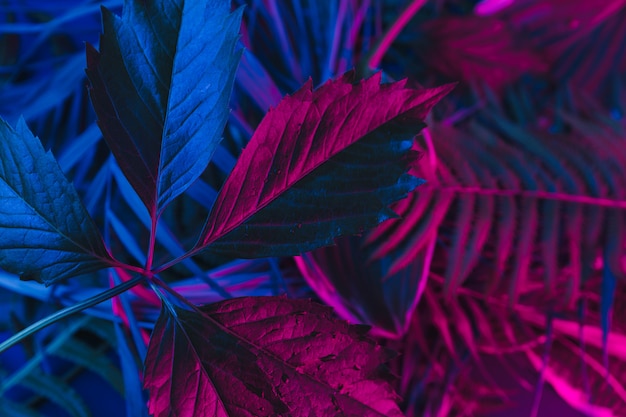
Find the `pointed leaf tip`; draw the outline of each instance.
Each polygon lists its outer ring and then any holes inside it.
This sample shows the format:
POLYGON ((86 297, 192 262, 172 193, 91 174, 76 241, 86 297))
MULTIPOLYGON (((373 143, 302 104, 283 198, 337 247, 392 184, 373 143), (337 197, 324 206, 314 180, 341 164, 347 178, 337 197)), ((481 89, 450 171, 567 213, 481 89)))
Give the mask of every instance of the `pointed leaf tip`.
POLYGON ((222 188, 197 245, 198 250, 211 244, 211 250, 228 253, 240 257, 294 255, 331 243, 335 237, 360 232, 389 218, 387 205, 404 197, 419 184, 419 180, 406 173, 418 155, 411 151, 412 139, 424 127, 422 120, 435 103, 451 90, 451 85, 430 89, 406 88, 406 82, 380 84, 382 74, 378 73, 367 79, 354 82, 354 74, 348 73, 336 80, 329 80, 313 92, 310 80, 292 96, 287 96, 263 119, 222 188))
POLYGON ((12 273, 18 274, 23 280, 35 280, 48 284, 70 277, 108 267, 112 262, 96 226, 81 202, 72 184, 68 182, 51 153, 45 151, 40 141, 32 135, 24 119, 20 118, 14 130, 5 120, 0 119, 0 212, 0 267, 12 273))
POLYGON ((128 2, 121 18, 102 8, 104 30, 98 53, 92 46, 87 47, 87 74, 91 84, 90 94, 103 135, 125 175, 152 215, 157 217, 169 203, 187 189, 204 171, 220 142, 229 112, 228 104, 241 49, 237 46, 242 9, 230 12, 230 2, 218 0, 190 1, 177 0, 169 2, 159 2, 159 8, 151 2, 128 2))

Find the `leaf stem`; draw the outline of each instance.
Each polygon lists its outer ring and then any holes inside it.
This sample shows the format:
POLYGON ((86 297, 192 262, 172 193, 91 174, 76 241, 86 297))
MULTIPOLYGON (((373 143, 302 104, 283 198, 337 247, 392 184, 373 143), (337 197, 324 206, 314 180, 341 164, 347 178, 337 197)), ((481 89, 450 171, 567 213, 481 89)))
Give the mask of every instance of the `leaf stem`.
POLYGON ((53 314, 48 316, 29 326, 0 344, 0 354, 34 333, 69 316, 106 301, 120 294, 141 283, 145 278, 142 274, 132 279, 88 299, 84 300, 77 304, 58 311, 53 314))
POLYGON ((369 69, 376 69, 379 65, 384 55, 397 37, 407 24, 426 2, 426 0, 413 0, 405 9, 384 34, 380 40, 373 48, 367 59, 367 65, 369 69))
POLYGON ((158 219, 157 217, 156 208, 151 214, 151 225, 150 236, 149 240, 148 253, 146 258, 145 271, 150 271, 152 268, 155 247, 156 241, 156 232, 158 219))
POLYGON ((200 249, 194 248, 182 255, 174 259, 169 261, 155 269, 151 271, 154 275, 158 274, 192 256, 200 252, 200 249))
POLYGON ((142 275, 148 277, 152 275, 151 271, 147 271, 143 268, 140 267, 127 264, 118 261, 116 262, 111 264, 111 267, 114 268, 122 269, 142 275))
POLYGON ((162 301, 165 306, 169 309, 171 313, 175 315, 175 311, 173 308, 172 304, 163 293, 160 289, 164 290, 175 298, 179 303, 188 307, 197 312, 199 311, 198 307, 176 291, 156 276, 152 276, 149 282, 153 290, 159 297, 162 301))
MULTIPOLYGON (((206 248, 204 247, 198 247, 197 244, 194 248, 180 256, 150 271, 151 276, 159 274, 169 268, 200 252, 206 248)), ((212 279, 206 279, 202 278, 203 282, 205 282, 211 289, 224 298, 232 298, 231 294, 223 288, 212 279)))

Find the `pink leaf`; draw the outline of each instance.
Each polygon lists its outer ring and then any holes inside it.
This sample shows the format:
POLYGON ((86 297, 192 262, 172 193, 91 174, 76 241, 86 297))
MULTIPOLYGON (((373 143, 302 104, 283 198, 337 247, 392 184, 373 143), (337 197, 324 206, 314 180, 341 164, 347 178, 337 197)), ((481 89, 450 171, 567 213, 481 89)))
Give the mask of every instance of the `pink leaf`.
POLYGON ((368 260, 368 252, 362 248, 363 240, 356 237, 344 237, 336 240, 335 245, 318 249, 294 259, 307 283, 326 304, 332 306, 341 317, 351 322, 365 323, 373 326, 372 333, 378 336, 389 338, 401 338, 408 331, 410 321, 423 292, 427 281, 427 274, 423 272, 426 266, 423 259, 417 258, 407 266, 396 273, 388 274, 388 263, 384 260, 368 260))
POLYGON ((453 87, 449 85, 427 90, 408 88, 405 80, 389 84, 380 84, 381 74, 377 74, 366 80, 354 83, 354 72, 350 72, 336 80, 330 80, 313 92, 311 80, 292 96, 286 97, 263 119, 221 190, 196 247, 203 248, 237 227, 330 159, 374 130, 396 121, 414 121, 418 125, 428 112, 453 87))
POLYGON ((486 84, 497 91, 527 73, 544 73, 548 68, 542 57, 527 39, 519 37, 503 20, 496 16, 482 16, 464 17, 450 16, 429 21, 422 26, 426 39, 425 45, 417 50, 432 70, 445 74, 452 79, 479 86, 486 84))
POLYGON ((174 314, 163 308, 152 336, 145 364, 145 387, 150 390, 149 412, 156 417, 169 416, 365 416, 403 416, 396 403, 398 399, 389 381, 389 374, 382 365, 393 356, 392 352, 383 348, 367 337, 364 326, 354 326, 333 317, 331 308, 305 300, 294 300, 283 297, 244 297, 213 304, 202 308, 202 313, 173 308, 174 314))

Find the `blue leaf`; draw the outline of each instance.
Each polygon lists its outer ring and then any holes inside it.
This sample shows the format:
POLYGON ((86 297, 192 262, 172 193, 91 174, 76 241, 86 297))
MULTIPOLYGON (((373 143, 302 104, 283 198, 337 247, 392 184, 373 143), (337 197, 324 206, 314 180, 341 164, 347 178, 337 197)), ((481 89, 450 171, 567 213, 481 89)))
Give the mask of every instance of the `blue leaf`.
POLYGON ((168 1, 127 2, 121 19, 103 8, 104 32, 99 53, 89 46, 87 52, 88 65, 87 74, 91 82, 91 97, 105 139, 111 148, 123 172, 153 217, 158 216, 169 203, 187 189, 202 173, 211 159, 221 139, 229 113, 228 104, 236 70, 241 52, 237 45, 242 10, 230 13, 230 2, 222 0, 188 1, 168 1))
POLYGON ((113 263, 105 247, 99 232, 80 200, 74 188, 67 180, 51 154, 45 152, 39 140, 32 135, 24 120, 20 119, 15 130, 0 118, 0 225, 0 267, 17 274, 23 279, 32 279, 49 284, 69 277, 94 271, 108 266, 113 263))
POLYGON ((117 339, 117 348, 122 370, 126 392, 126 404, 127 416, 147 416, 147 408, 145 404, 140 377, 137 371, 135 359, 132 354, 130 347, 119 325, 115 324, 115 331, 117 339))

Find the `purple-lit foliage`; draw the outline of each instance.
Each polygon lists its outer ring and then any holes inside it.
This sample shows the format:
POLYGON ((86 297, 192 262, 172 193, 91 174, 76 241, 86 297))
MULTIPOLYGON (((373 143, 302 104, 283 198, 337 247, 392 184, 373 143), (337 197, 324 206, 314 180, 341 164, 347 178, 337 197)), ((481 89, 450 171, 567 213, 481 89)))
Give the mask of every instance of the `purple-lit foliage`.
POLYGON ((427 281, 427 276, 423 271, 429 269, 419 262, 412 262, 409 266, 389 274, 389 257, 373 260, 369 258, 370 253, 362 249, 362 239, 353 237, 336 239, 336 246, 320 249, 296 258, 296 262, 307 282, 322 300, 334 307, 341 316, 353 322, 360 322, 372 324, 374 334, 393 339, 401 337, 408 331, 408 327, 427 281), (360 277, 356 281, 353 277, 360 277))
MULTIPOLYGON (((480 369, 480 363, 471 359, 472 346, 487 340, 488 331, 498 324, 481 318, 498 310, 510 335, 524 308, 535 310, 536 350, 527 354, 536 370, 572 407, 589 411, 585 396, 594 404, 604 403, 605 409, 594 408, 592 413, 620 415, 626 396, 603 398, 602 382, 593 383, 587 365, 619 380, 620 364, 604 370, 621 356, 617 343, 623 336, 612 308, 623 302, 624 248, 624 126, 620 119, 624 107, 623 70, 626 42, 621 23, 625 6, 620 2, 564 2, 552 1, 482 2, 474 14, 470 1, 426 2, 417 14, 411 2, 387 4, 415 17, 387 51, 381 65, 393 75, 410 74, 428 85, 445 80, 463 81, 435 112, 428 131, 415 144, 426 155, 416 166, 415 175, 428 179, 426 184, 393 207, 403 218, 386 222, 359 240, 341 241, 338 247, 321 249, 298 260, 300 268, 320 297, 346 318, 376 325, 378 333, 400 339, 407 330, 406 317, 425 317, 419 329, 433 323, 451 333, 461 331, 460 337, 440 335, 448 347, 441 355, 424 355, 424 343, 416 350, 408 339, 397 343, 405 358, 416 355, 414 366, 398 367, 406 375, 405 406, 415 415, 420 415, 427 401, 432 414, 488 412, 471 390, 464 399, 448 394, 439 401, 420 387, 431 384, 460 393, 467 369, 480 369), (432 303, 413 315, 414 304, 393 296, 399 278, 409 273, 413 279, 404 281, 408 300, 425 296, 435 284, 442 295, 434 300, 455 305, 466 289, 476 292, 484 307, 455 308, 453 317, 432 303), (572 367, 568 355, 545 355, 544 350, 562 345, 561 337, 569 337, 568 348, 579 355, 581 373, 568 380, 556 379, 550 369, 572 367), (432 378, 421 372, 421 366, 446 357, 464 359, 441 366, 432 378), (574 330, 578 319, 593 323, 579 336, 574 330), (570 317, 566 327, 556 318, 547 326, 550 314, 570 317), (587 343, 600 351, 587 358, 583 352, 587 343), (550 328, 553 336, 549 345, 545 330, 550 328), (351 277, 362 277, 357 285, 351 277)), ((250 30, 274 31, 274 42, 306 39, 310 34, 287 18, 282 31, 274 29, 268 16, 291 16, 291 7, 263 9, 257 1, 250 30)), ((276 85, 284 85, 293 74, 316 74, 325 61, 290 61, 291 74, 278 70, 263 49, 273 41, 250 37, 253 50, 276 85)), ((481 393, 500 402, 510 400, 490 384, 481 393)), ((511 338, 501 351, 528 351, 524 343, 511 338)), ((363 69, 368 55, 355 54, 354 65, 363 69)), ((533 412, 538 412, 542 384, 537 384, 533 412)), ((327 28, 342 26, 329 11, 327 28)), ((440 339, 432 334, 423 340, 440 339)))
MULTIPOLYGON (((624 415, 624 338, 623 231, 623 123, 626 44, 623 1, 499 0, 343 0, 233 1, 232 10, 245 3, 241 42, 245 47, 230 101, 233 110, 207 170, 161 213, 157 226, 135 188, 140 181, 129 181, 112 156, 96 125, 84 83, 84 40, 96 45, 100 28, 99 5, 83 1, 57 2, 10 0, 0 7, 1 67, 0 112, 14 127, 21 113, 74 184, 86 208, 99 225, 107 247, 119 262, 144 266, 153 248, 152 265, 172 265, 158 276, 196 306, 238 296, 289 294, 295 297, 319 297, 346 320, 371 324, 382 342, 402 353, 392 362, 405 415, 553 415, 543 389, 548 383, 571 407, 590 415, 624 415), (316 87, 352 68, 365 79, 371 66, 383 68, 383 80, 405 78, 429 86, 461 81, 427 121, 429 128, 413 145, 424 156, 410 172, 428 182, 392 207, 403 215, 360 238, 339 239, 337 245, 295 258, 235 260, 232 243, 182 259, 194 246, 221 187, 266 112, 309 80, 316 87), (519 391, 529 391, 530 400, 519 397, 519 391)), ((66 335, 58 325, 23 343, 27 352, 44 351, 19 371, 0 365, 3 383, 0 409, 24 414, 41 404, 32 398, 44 398, 75 416, 89 409, 82 401, 83 392, 70 387, 71 374, 50 367, 46 356, 58 353, 80 367, 98 362, 84 357, 107 358, 104 351, 86 350, 83 357, 70 347, 98 328, 98 341, 117 350, 124 377, 127 416, 146 414, 137 365, 146 356, 148 336, 158 316, 160 301, 149 288, 138 286, 109 302, 84 311, 103 320, 69 322, 66 335), (35 393, 14 393, 22 385, 35 393)), ((109 269, 103 274, 90 274, 45 288, 33 282, 18 282, 13 275, 0 271, 0 285, 9 291, 3 304, 15 332, 49 312, 50 301, 66 307, 134 276, 123 269, 109 269)), ((107 0, 104 5, 120 15, 122 0, 107 0)), ((92 367, 101 376, 114 367, 111 362, 92 367)), ((119 389, 119 374, 104 378, 119 389)), ((262 212, 273 219, 271 203, 262 212)))
POLYGON ((333 81, 329 81, 314 91, 310 82, 270 110, 257 128, 222 188, 194 250, 211 249, 250 257, 296 255, 318 247, 332 244, 335 237, 362 231, 394 216, 386 207, 415 188, 422 181, 406 173, 419 156, 412 148, 412 132, 422 127, 419 123, 437 101, 453 88, 449 85, 428 90, 406 88, 404 81, 380 85, 380 73, 358 83, 352 71, 333 81))
POLYGON ((146 359, 146 386, 150 391, 149 412, 156 417, 169 416, 176 409, 176 415, 192 417, 201 415, 222 416, 278 416, 345 415, 402 417, 392 384, 379 378, 385 373, 379 368, 396 354, 383 348, 367 336, 368 326, 351 326, 345 321, 336 319, 331 308, 306 300, 292 300, 282 297, 243 297, 212 304, 195 313, 183 309, 163 310, 152 335, 153 344, 146 359))
MULTIPOLYGON (((111 289, 32 326, 0 345, 0 352, 53 321, 131 290, 153 308, 162 305, 146 351, 147 332, 138 326, 136 311, 125 298, 112 300, 112 311, 129 330, 140 358, 145 357, 144 385, 149 392, 148 412, 153 415, 295 415, 324 414, 401 416, 395 393, 383 364, 392 357, 364 333, 368 330, 330 317, 331 310, 303 300, 246 297, 199 309, 165 282, 171 268, 180 264, 201 275, 205 274, 190 258, 202 250, 233 258, 293 255, 333 243, 333 238, 360 232, 396 215, 387 206, 407 195, 422 181, 407 173, 418 158, 412 143, 430 109, 452 89, 451 85, 431 89, 413 88, 404 81, 381 84, 380 73, 360 81, 352 71, 314 90, 310 81, 267 113, 233 167, 210 206, 210 212, 195 245, 189 250, 161 220, 176 198, 188 193, 218 150, 228 114, 227 106, 239 57, 237 41, 242 9, 231 11, 227 0, 208 0, 204 2, 127 2, 121 18, 102 8, 104 32, 98 49, 87 45, 87 74, 90 94, 100 129, 113 155, 100 165, 105 176, 103 236, 51 155, 47 153, 21 120, 15 130, 5 123, 0 133, 6 148, 0 165, 2 269, 46 284, 105 268, 111 289), (123 219, 109 209, 114 203, 113 186, 134 215, 123 219), (149 231, 142 246, 133 234, 133 217, 149 231), (156 250, 157 240, 169 253, 169 259, 156 250)), ((126 380, 136 396, 139 388, 129 369, 129 344, 120 349, 126 380)), ((209 277, 206 282, 225 299, 231 295, 209 277)), ((126 411, 145 413, 135 398, 126 411)))

